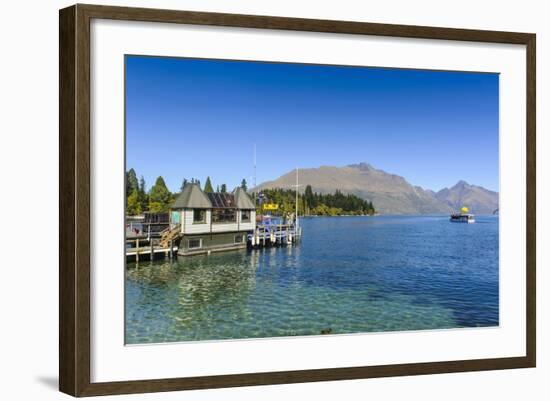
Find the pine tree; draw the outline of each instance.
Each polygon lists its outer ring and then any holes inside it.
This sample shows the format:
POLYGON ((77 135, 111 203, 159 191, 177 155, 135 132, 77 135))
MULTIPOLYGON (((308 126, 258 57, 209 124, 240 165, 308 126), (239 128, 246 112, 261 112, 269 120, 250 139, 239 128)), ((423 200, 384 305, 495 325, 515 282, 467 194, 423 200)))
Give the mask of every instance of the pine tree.
POLYGON ((225 193, 227 192, 227 188, 226 184, 222 184, 220 189, 221 193, 225 193))
POLYGON ((141 206, 139 200, 138 190, 136 189, 135 188, 127 199, 127 203, 126 214, 131 216, 138 215, 141 213, 141 206))
POLYGON ((247 190, 247 183, 245 179, 243 178, 241 182, 241 188, 245 190, 246 192, 247 190))
POLYGON ((168 189, 163 178, 160 175, 156 180, 155 184, 151 188, 149 195, 149 211, 157 213, 160 212, 167 212, 172 202, 172 195, 168 189))
POLYGON ((129 197, 131 193, 135 190, 138 190, 138 182, 135 170, 132 167, 126 174, 126 197, 129 197))
POLYGON ((146 192, 145 187, 146 186, 144 178, 142 174, 140 177, 139 186, 139 191, 146 192))
POLYGON ((211 181, 210 177, 208 176, 206 180, 206 182, 204 188, 204 192, 209 193, 213 193, 214 191, 211 181))
POLYGON ((311 185, 307 185, 304 192, 304 197, 308 208, 312 208, 316 206, 315 204, 314 206, 314 197, 311 185))
POLYGON ((140 177, 138 195, 138 200, 140 204, 141 211, 143 211, 147 209, 148 201, 148 197, 146 191, 146 184, 143 175, 140 177))

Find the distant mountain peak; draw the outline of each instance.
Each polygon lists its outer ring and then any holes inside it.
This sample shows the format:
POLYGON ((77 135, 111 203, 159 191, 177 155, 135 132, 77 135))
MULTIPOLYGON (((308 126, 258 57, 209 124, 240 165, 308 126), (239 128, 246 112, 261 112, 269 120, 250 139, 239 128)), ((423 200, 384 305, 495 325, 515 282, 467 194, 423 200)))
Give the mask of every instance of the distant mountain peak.
POLYGON ((464 187, 469 187, 470 185, 469 183, 463 180, 459 180, 454 186, 453 188, 464 187))
POLYGON ((347 165, 349 166, 347 167, 355 168, 365 171, 375 170, 375 169, 371 164, 364 162, 359 162, 361 163, 347 165))
POLYGON ((480 186, 472 185, 463 180, 459 180, 452 188, 445 188, 435 194, 435 195, 440 201, 444 202, 455 210, 458 210, 464 206, 468 207, 473 213, 484 214, 489 214, 498 208, 499 198, 498 193, 484 188, 480 186))

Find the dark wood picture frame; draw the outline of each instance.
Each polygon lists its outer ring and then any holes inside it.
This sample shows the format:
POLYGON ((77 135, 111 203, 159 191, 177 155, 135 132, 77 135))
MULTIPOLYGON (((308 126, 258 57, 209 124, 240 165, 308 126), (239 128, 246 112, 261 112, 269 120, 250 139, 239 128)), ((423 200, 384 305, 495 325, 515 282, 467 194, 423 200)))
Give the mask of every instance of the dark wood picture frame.
POLYGON ((60 166, 59 175, 59 258, 59 387, 61 391, 74 396, 83 396, 180 390, 366 378, 533 367, 536 363, 536 222, 536 133, 535 129, 536 111, 535 99, 536 65, 535 53, 536 34, 352 22, 196 12, 86 5, 79 4, 60 10, 59 19, 60 72, 59 81, 60 166), (90 376, 90 105, 90 22, 93 18, 235 27, 399 37, 517 44, 526 45, 527 97, 526 137, 527 142, 526 289, 526 356, 516 357, 357 367, 255 373, 181 378, 91 383, 90 376))

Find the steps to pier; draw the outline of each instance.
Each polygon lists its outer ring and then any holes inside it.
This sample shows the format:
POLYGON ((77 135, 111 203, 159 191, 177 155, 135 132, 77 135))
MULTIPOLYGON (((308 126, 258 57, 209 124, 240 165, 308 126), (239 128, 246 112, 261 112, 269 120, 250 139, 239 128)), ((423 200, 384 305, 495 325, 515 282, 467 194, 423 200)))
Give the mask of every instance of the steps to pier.
POLYGON ((152 224, 148 225, 143 223, 140 230, 127 232, 126 239, 126 257, 127 261, 135 260, 137 262, 142 259, 151 260, 158 256, 166 258, 173 258, 177 253, 179 240, 181 236, 181 228, 179 224, 172 226, 166 225, 159 230, 152 229, 152 224))

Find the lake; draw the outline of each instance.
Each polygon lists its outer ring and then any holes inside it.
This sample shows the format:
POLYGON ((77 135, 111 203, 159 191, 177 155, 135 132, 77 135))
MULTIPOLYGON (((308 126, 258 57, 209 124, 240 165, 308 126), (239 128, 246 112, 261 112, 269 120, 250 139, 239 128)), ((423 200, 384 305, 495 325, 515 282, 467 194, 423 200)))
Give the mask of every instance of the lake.
POLYGON ((448 216, 362 216, 358 217, 316 217, 300 219, 304 237, 299 244, 285 247, 222 253, 206 256, 180 257, 172 261, 127 263, 125 290, 126 325, 125 334, 127 344, 290 336, 370 332, 498 326, 499 322, 499 221, 497 216, 476 216, 476 224, 449 223, 448 216))

